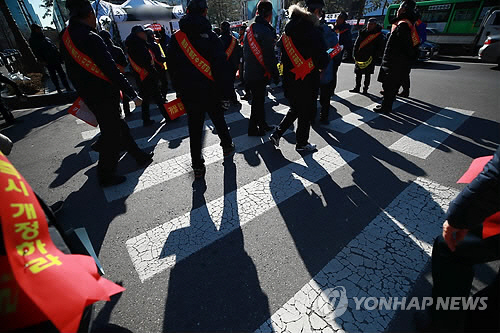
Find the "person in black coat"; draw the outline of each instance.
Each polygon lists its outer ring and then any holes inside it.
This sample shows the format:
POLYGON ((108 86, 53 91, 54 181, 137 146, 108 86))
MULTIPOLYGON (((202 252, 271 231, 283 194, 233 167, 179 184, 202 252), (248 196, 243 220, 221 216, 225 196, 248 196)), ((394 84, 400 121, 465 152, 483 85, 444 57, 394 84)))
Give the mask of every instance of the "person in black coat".
POLYGON ((416 17, 415 10, 416 3, 411 0, 405 0, 400 6, 397 13, 397 17, 395 18, 392 31, 386 45, 378 77, 378 81, 382 83, 384 94, 383 100, 381 105, 376 105, 374 112, 387 114, 392 112, 392 106, 399 88, 405 78, 407 78, 410 72, 412 64, 416 61, 418 54, 418 49, 419 39, 414 25, 416 17))
POLYGON ((246 84, 250 91, 252 96, 251 109, 251 115, 248 127, 248 136, 263 136, 266 132, 274 129, 274 127, 269 126, 266 121, 264 105, 265 104, 266 88, 271 79, 277 85, 280 80, 279 74, 277 66, 277 61, 274 49, 276 37, 276 33, 274 29, 271 25, 273 7, 271 2, 267 1, 260 1, 257 7, 257 15, 254 22, 247 29, 244 39, 243 55, 244 57, 244 76, 246 84), (257 59, 249 43, 249 33, 252 33, 262 56, 262 65, 257 59))
MULTIPOLYGON (((128 64, 127 58, 121 48, 113 43, 111 35, 107 30, 103 30, 99 32, 99 34, 105 43, 112 57, 121 73, 124 74, 125 72, 125 68, 128 64)), ((126 94, 121 94, 123 95, 122 99, 124 114, 126 118, 131 115, 129 102, 131 101, 126 94)))
POLYGON ((152 55, 149 50, 149 46, 147 42, 147 36, 144 28, 140 25, 135 25, 132 29, 130 34, 127 38, 125 42, 131 65, 136 74, 137 85, 139 86, 140 95, 143 99, 142 108, 142 118, 144 126, 150 126, 155 122, 150 117, 149 107, 151 102, 156 103, 161 113, 167 121, 170 119, 164 106, 164 100, 161 94, 159 83, 159 74, 155 67, 155 63, 152 55))
MULTIPOLYGON (((11 111, 5 106, 1 96, 0 94, 0 113, 3 117, 5 122, 9 125, 14 123, 15 119, 11 111)), ((1 73, 0 74, 0 83, 7 84, 11 86, 14 90, 18 98, 26 98, 19 88, 17 84, 1 73)))
POLYGON ((356 75, 356 86, 349 92, 354 92, 359 93, 361 86, 362 76, 365 75, 363 94, 367 94, 371 80, 371 76, 374 72, 376 60, 382 55, 384 43, 382 32, 381 33, 382 27, 376 23, 376 18, 370 18, 366 27, 361 30, 355 42, 353 53, 353 57, 355 61, 355 67, 354 71, 356 75))
POLYGON ((58 75, 67 91, 73 91, 70 87, 65 73, 62 67, 62 58, 60 53, 57 48, 51 40, 43 34, 42 28, 36 24, 32 24, 31 29, 32 33, 29 39, 29 44, 38 61, 47 68, 50 77, 59 94, 62 92, 59 82, 58 75))
POLYGON ((342 11, 337 18, 334 27, 334 31, 338 34, 339 38, 339 44, 343 46, 343 49, 340 57, 344 60, 349 60, 346 58, 350 58, 352 50, 352 37, 351 26, 346 21, 348 17, 346 12, 342 11))
MULTIPOLYGON (((232 74, 231 78, 234 86, 234 82, 236 78, 236 73, 238 70, 239 65, 242 54, 242 49, 237 40, 231 33, 230 26, 229 22, 224 21, 221 25, 221 33, 220 38, 227 57, 227 60, 232 74)), ((235 90, 233 88, 233 93, 230 102, 234 104, 240 104, 237 97, 235 90)))
POLYGON ((120 90, 134 101, 136 105, 140 105, 142 101, 126 79, 120 72, 101 37, 96 32, 96 18, 90 2, 86 0, 67 0, 66 5, 70 14, 69 26, 62 32, 61 50, 69 76, 80 97, 94 114, 100 127, 102 144, 99 154, 99 159, 97 170, 100 186, 109 186, 124 182, 127 178, 115 175, 120 150, 124 147, 135 159, 140 166, 151 162, 153 154, 144 152, 140 150, 131 135, 127 123, 121 118, 120 101, 120 90), (80 52, 87 56, 96 66, 94 72, 90 72, 88 67, 78 61, 67 49, 71 49, 71 43, 80 52))
POLYGON ((232 73, 228 65, 221 41, 213 31, 210 23, 206 16, 208 8, 206 0, 190 0, 187 7, 187 13, 179 22, 180 31, 176 32, 171 39, 166 56, 172 83, 177 95, 183 101, 188 118, 192 164, 195 177, 203 177, 205 173, 205 167, 202 152, 205 112, 211 118, 221 142, 224 156, 230 156, 235 150, 224 116, 221 101, 230 99, 234 88, 231 77, 232 73), (209 66, 210 70, 205 66, 201 68, 194 65, 204 61, 199 57, 195 59, 188 58, 185 52, 194 55, 194 51, 189 52, 189 42, 196 52, 205 59, 209 66))
POLYGON ((278 43, 281 50, 283 67, 283 88, 286 96, 290 103, 290 110, 270 138, 274 145, 278 148, 280 138, 293 123, 298 118, 298 123, 296 131, 296 151, 315 151, 316 146, 308 142, 312 116, 316 113, 318 92, 320 84, 320 71, 328 65, 329 59, 319 22, 321 15, 321 9, 324 5, 323 0, 310 0, 306 2, 307 10, 297 5, 293 5, 289 9, 290 20, 285 27, 284 34, 278 43), (304 75, 296 75, 297 67, 288 55, 290 51, 286 38, 290 38, 300 56, 305 60, 301 68, 304 75))
MULTIPOLYGON (((438 297, 461 297, 468 298, 470 293, 474 276, 473 265, 500 259, 500 216, 493 220, 489 232, 485 232, 485 220, 490 217, 500 212, 500 147, 498 147, 492 159, 486 165, 481 173, 452 201, 447 212, 447 218, 443 226, 442 236, 437 237, 434 243, 432 255, 433 296, 435 305, 438 297)), ((457 332, 463 330, 464 320, 464 310, 444 310, 434 309, 432 313, 432 329, 436 331, 450 331, 457 332)), ((491 296, 496 296, 496 300, 488 299, 488 308, 496 307, 496 312, 491 313, 498 324, 498 291, 491 296)), ((498 288, 498 277, 497 275, 496 287, 498 288)), ((498 331, 498 327, 493 331, 498 331)))
POLYGON ((160 90, 163 100, 165 101, 168 99, 166 98, 168 91, 168 83, 167 74, 165 66, 166 60, 164 52, 162 48, 161 48, 159 43, 156 39, 154 31, 150 28, 145 29, 147 37, 148 46, 154 57, 154 67, 158 73, 158 77, 160 85, 160 90))

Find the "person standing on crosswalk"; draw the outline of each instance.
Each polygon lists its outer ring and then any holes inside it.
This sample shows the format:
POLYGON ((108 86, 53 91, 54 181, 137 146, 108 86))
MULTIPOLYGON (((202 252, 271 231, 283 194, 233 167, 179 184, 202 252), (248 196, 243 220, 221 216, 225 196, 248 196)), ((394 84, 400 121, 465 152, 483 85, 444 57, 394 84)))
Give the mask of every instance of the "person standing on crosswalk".
POLYGON ((414 24, 416 20, 416 15, 415 11, 416 3, 412 0, 406 0, 401 3, 393 24, 391 33, 386 45, 378 77, 378 81, 382 83, 384 93, 382 104, 378 105, 374 108, 374 112, 388 114, 392 111, 392 106, 399 88, 410 73, 412 64, 416 61, 418 54, 419 37, 414 24))
MULTIPOLYGON (((128 64, 127 58, 121 48, 113 43, 110 33, 106 30, 100 30, 99 34, 105 43, 112 57, 121 73, 124 74, 125 72, 125 68, 128 64)), ((122 99, 123 109, 125 117, 131 116, 130 106, 129 104, 130 100, 126 94, 122 94, 122 99)))
POLYGON ((167 100, 168 86, 168 82, 166 68, 166 60, 165 56, 164 51, 156 39, 155 34, 152 28, 147 28, 146 31, 147 36, 148 46, 152 54, 154 62, 154 66, 158 74, 159 81, 160 85, 160 90, 163 101, 166 102, 167 100))
POLYGON ((120 101, 120 90, 131 98, 138 107, 142 101, 126 79, 120 72, 101 37, 96 32, 96 17, 89 0, 67 0, 66 5, 70 15, 69 25, 62 33, 61 51, 64 59, 69 77, 80 97, 94 114, 100 127, 102 146, 100 150, 97 171, 100 185, 104 187, 123 183, 127 178, 115 175, 120 151, 123 147, 133 156, 139 165, 144 165, 151 162, 153 154, 141 151, 131 136, 127 123, 121 118, 120 101))
POLYGON ((283 73, 283 86, 285 94, 290 103, 290 110, 270 138, 274 145, 278 148, 280 138, 296 119, 298 119, 296 134, 296 151, 314 151, 316 146, 308 142, 311 120, 312 116, 316 113, 318 92, 320 83, 320 73, 328 64, 329 59, 319 22, 324 4, 323 0, 310 0, 306 2, 307 9, 294 5, 289 8, 290 20, 285 27, 284 32, 278 44, 282 51, 283 73))
MULTIPOLYGON (((221 24, 221 33, 220 38, 222 42, 227 58, 228 64, 232 72, 232 81, 234 87, 234 82, 236 78, 236 75, 242 54, 242 50, 237 40, 231 33, 230 26, 229 22, 226 21, 221 24)), ((238 101, 236 92, 233 88, 233 93, 229 101, 234 105, 240 105, 242 104, 238 101)))
POLYGON ((248 136, 263 136, 265 133, 274 129, 274 127, 269 126, 266 121, 264 104, 265 106, 266 87, 272 79, 276 86, 280 81, 276 56, 274 50, 276 36, 276 32, 270 23, 272 19, 273 7, 271 2, 265 0, 261 0, 257 6, 257 15, 254 22, 247 28, 244 39, 243 55, 244 57, 244 75, 245 81, 252 95, 251 112, 248 129, 248 136))
POLYGON ((136 73, 137 82, 139 87, 140 95, 143 99, 142 108, 142 118, 144 126, 151 126, 154 122, 150 117, 149 107, 151 101, 156 103, 161 113, 167 121, 170 119, 165 109, 159 86, 159 74, 155 67, 153 55, 148 46, 146 32, 142 25, 136 25, 131 29, 131 33, 127 38, 125 42, 131 66, 136 73))
POLYGON ((235 150, 229 130, 224 118, 222 106, 222 100, 229 100, 234 90, 233 82, 231 78, 232 72, 228 66, 226 54, 221 41, 213 31, 207 16, 208 6, 206 0, 190 0, 187 7, 187 13, 179 22, 180 29, 173 36, 168 47, 166 56, 173 86, 178 97, 184 104, 188 119, 192 165, 195 177, 200 178, 205 174, 205 167, 202 152, 205 112, 209 115, 220 138, 224 156, 230 156, 235 150))
POLYGON ((353 57, 355 61, 355 87, 349 92, 360 93, 363 74, 365 77, 363 90, 363 94, 367 94, 371 80, 371 76, 374 72, 376 60, 380 57, 383 52, 383 46, 384 44, 382 32, 381 33, 382 27, 378 25, 375 18, 370 18, 366 27, 359 31, 359 34, 355 42, 353 53, 353 57))

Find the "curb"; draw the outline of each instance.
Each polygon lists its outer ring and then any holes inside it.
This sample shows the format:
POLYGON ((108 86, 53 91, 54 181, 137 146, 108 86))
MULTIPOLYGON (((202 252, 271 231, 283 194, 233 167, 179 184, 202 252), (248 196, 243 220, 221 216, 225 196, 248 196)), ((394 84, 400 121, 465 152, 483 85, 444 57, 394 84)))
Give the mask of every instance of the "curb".
POLYGON ((7 106, 13 109, 23 109, 41 107, 53 105, 62 105, 72 103, 76 100, 77 96, 78 97, 76 92, 67 92, 60 94, 56 92, 51 93, 38 95, 28 95, 26 101, 22 101, 15 96, 2 97, 7 106))
POLYGON ((475 56, 457 56, 439 55, 439 54, 432 59, 436 60, 445 61, 456 62, 460 62, 479 63, 484 63, 479 57, 475 56))

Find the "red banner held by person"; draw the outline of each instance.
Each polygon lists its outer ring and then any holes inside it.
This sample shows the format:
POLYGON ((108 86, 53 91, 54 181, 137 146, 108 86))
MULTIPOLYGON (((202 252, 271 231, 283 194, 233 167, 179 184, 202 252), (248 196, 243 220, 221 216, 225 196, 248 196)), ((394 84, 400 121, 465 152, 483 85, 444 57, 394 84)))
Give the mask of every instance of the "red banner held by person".
POLYGON ((173 120, 177 118, 186 113, 185 108, 182 102, 179 98, 176 99, 164 105, 167 112, 171 120, 173 120))
POLYGON ((79 97, 68 110, 68 113, 82 120, 88 124, 94 127, 97 127, 98 123, 96 117, 80 97, 79 97))

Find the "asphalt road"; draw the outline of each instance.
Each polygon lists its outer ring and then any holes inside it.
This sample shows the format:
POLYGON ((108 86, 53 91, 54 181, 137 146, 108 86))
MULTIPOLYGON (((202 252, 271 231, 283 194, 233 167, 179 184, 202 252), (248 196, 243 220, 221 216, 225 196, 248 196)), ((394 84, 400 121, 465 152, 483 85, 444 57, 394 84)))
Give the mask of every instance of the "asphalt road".
MULTIPOLYGON (((10 159, 39 195, 49 203, 65 200, 64 208, 59 217, 66 229, 85 225, 109 280, 122 281, 127 290, 107 303, 100 302, 95 308, 95 331, 128 330, 134 332, 193 331, 287 331, 314 330, 328 332, 341 328, 347 331, 414 331, 413 311, 359 311, 353 308, 354 296, 379 297, 430 296, 431 281, 429 264, 432 241, 439 232, 448 204, 465 185, 456 183, 474 158, 492 154, 500 142, 500 72, 491 65, 461 62, 430 61, 418 65, 412 72, 411 98, 401 100, 397 112, 388 116, 379 116, 364 108, 378 102, 381 86, 374 77, 368 96, 347 93, 354 85, 353 64, 342 64, 328 127, 314 126, 309 141, 318 145, 318 153, 301 156, 294 149, 295 135, 289 132, 281 142, 281 150, 275 150, 267 140, 251 139, 246 136, 249 106, 244 103, 241 110, 232 109, 225 115, 238 150, 233 159, 222 160, 217 136, 208 128, 205 142, 207 165, 206 184, 195 180, 189 169, 189 146, 186 117, 162 127, 133 127, 132 134, 146 150, 155 152, 154 163, 144 170, 137 167, 129 155, 121 159, 118 171, 129 179, 126 186, 104 191, 97 185, 95 157, 89 147, 94 140, 93 127, 78 122, 66 112, 68 106, 52 107, 15 111, 19 123, 0 131, 16 142, 10 159), (330 312, 321 309, 320 294, 338 286, 343 286, 349 300, 348 312, 333 321, 330 312)), ((271 89, 267 106, 268 123, 278 124, 287 108, 280 88, 271 89)), ((488 283, 499 263, 481 267, 474 291, 488 283)), ((140 114, 137 109, 129 123, 140 126, 140 114)))

